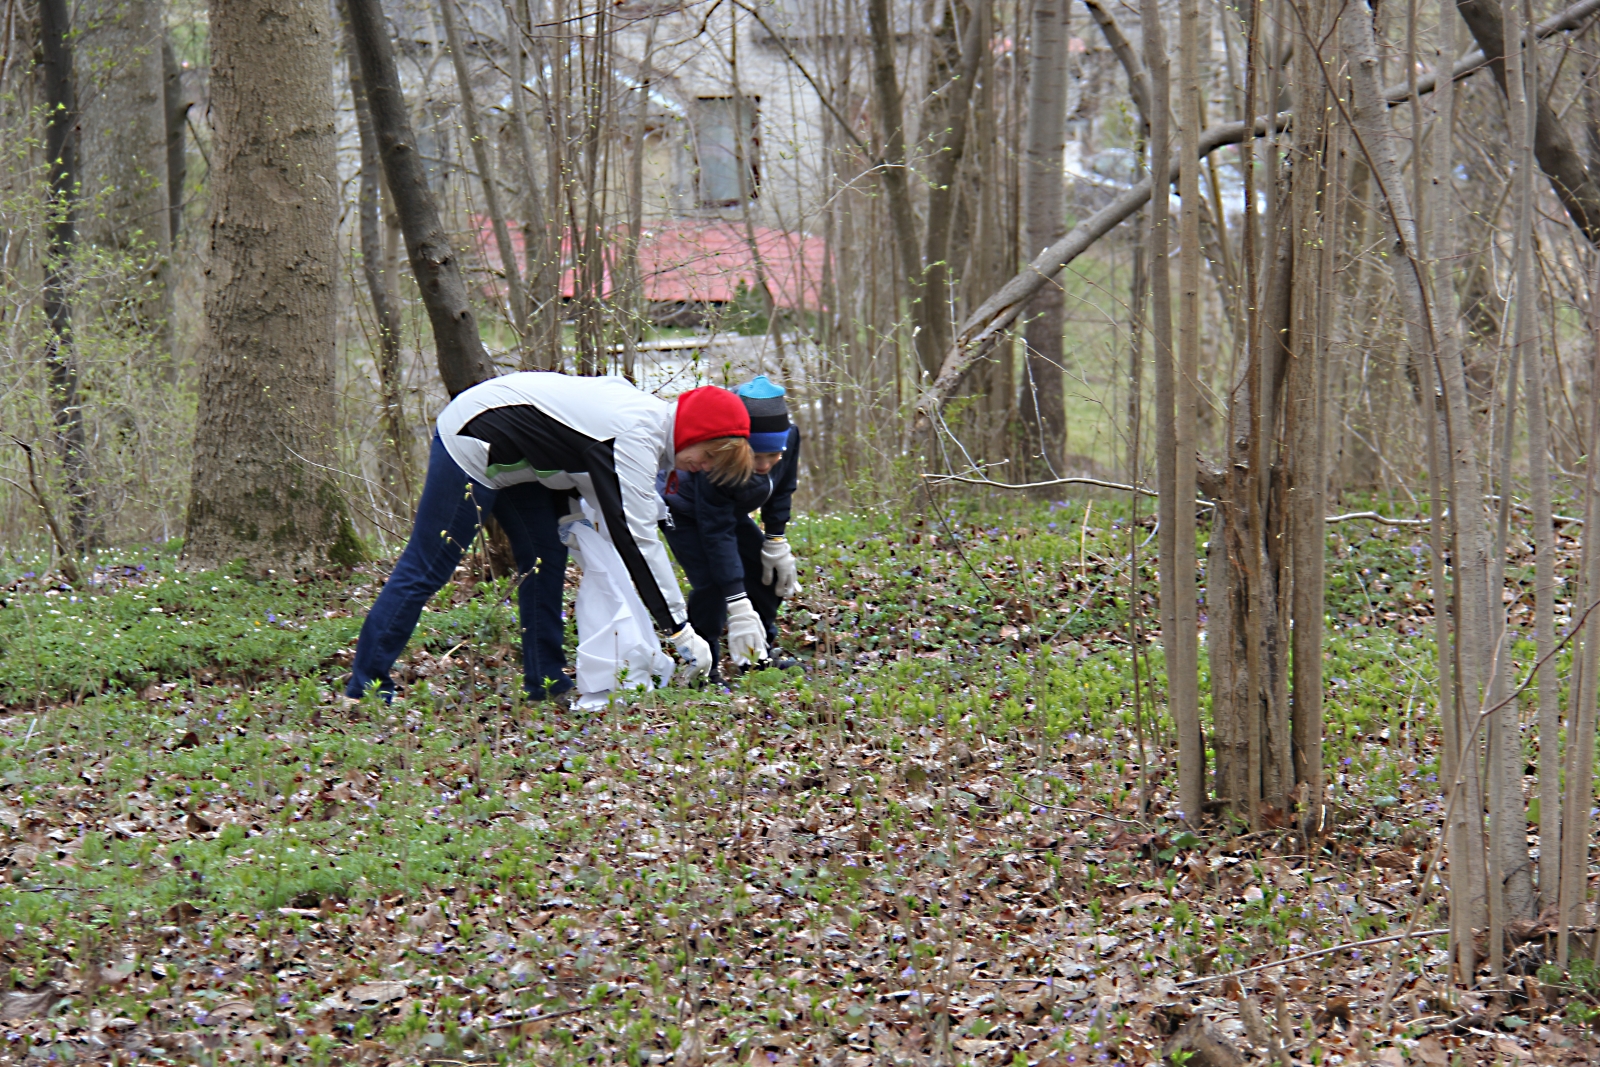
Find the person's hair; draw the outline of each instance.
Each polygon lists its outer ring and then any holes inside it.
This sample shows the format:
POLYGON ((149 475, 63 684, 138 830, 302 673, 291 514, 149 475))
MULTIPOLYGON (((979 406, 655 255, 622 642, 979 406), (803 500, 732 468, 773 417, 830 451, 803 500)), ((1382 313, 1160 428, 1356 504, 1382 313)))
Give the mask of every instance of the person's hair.
POLYGON ((722 437, 705 442, 707 459, 712 463, 708 476, 713 482, 722 485, 739 485, 750 479, 754 472, 754 459, 747 437, 722 437))

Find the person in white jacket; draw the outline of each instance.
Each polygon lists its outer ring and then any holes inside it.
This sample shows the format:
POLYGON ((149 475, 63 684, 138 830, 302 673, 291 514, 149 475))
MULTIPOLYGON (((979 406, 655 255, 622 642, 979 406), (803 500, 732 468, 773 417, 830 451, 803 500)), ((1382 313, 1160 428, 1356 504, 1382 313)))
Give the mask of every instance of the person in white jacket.
POLYGON ((712 669, 711 649, 689 624, 686 605, 656 526, 664 511, 656 490, 657 472, 675 470, 704 473, 722 482, 741 483, 752 473, 748 413, 736 395, 714 386, 687 391, 671 403, 645 393, 621 378, 581 377, 542 372, 520 372, 492 379, 462 392, 440 413, 412 536, 362 626, 345 695, 358 698, 375 685, 386 700, 395 692, 389 671, 412 634, 425 603, 450 579, 486 515, 493 513, 508 536, 519 573, 518 596, 526 692, 535 699, 558 698, 574 686, 567 676, 560 605, 568 555, 561 528, 582 518, 571 494, 580 493, 601 519, 653 621, 698 675, 712 669))

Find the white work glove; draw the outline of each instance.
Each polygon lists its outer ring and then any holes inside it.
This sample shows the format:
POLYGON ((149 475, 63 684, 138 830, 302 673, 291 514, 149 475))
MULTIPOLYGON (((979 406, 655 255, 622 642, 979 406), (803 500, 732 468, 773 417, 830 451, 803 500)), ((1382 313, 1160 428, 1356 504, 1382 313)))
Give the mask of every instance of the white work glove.
POLYGON ((594 524, 580 511, 575 511, 558 520, 558 540, 568 548, 571 558, 582 568, 584 563, 578 543, 578 538, 575 532, 576 527, 581 526, 594 530, 594 524))
POLYGON ((578 547, 577 537, 574 531, 578 525, 594 529, 593 523, 580 511, 576 511, 565 516, 558 521, 558 539, 571 550, 578 547))
POLYGON ((741 666, 764 662, 768 657, 765 628, 747 595, 741 595, 728 601, 728 639, 730 653, 734 662, 741 666))
POLYGON ((788 542, 781 536, 766 538, 761 550, 762 572, 762 585, 775 585, 775 593, 782 598, 789 598, 801 592, 797 574, 797 566, 788 542))
POLYGON ((678 654, 690 665, 690 677, 708 674, 714 665, 710 646, 705 639, 699 636, 687 622, 671 639, 678 654))

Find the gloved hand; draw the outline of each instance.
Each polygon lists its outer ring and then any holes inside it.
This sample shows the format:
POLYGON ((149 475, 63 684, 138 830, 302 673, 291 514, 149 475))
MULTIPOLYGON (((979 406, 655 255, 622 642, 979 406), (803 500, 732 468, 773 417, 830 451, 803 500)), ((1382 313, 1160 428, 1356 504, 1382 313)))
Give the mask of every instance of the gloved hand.
POLYGON ((594 529, 593 523, 580 511, 575 511, 558 520, 558 539, 571 550, 578 547, 577 537, 574 531, 575 527, 582 526, 594 529))
POLYGON ((783 536, 768 536, 761 549, 762 573, 762 585, 775 584, 774 590, 779 597, 788 598, 800 593, 797 572, 797 566, 788 543, 783 536))
POLYGON ((742 666, 763 662, 768 658, 765 628, 747 595, 742 595, 727 602, 729 650, 734 662, 742 666))
POLYGON ((578 525, 594 529, 594 525, 580 510, 569 514, 558 520, 558 540, 568 548, 571 559, 582 569, 586 566, 578 545, 578 538, 574 531, 578 525))
POLYGON ((691 676, 701 676, 709 673, 714 665, 710 647, 706 640, 698 635, 690 624, 686 623, 680 631, 672 635, 671 639, 679 655, 689 664, 691 676))

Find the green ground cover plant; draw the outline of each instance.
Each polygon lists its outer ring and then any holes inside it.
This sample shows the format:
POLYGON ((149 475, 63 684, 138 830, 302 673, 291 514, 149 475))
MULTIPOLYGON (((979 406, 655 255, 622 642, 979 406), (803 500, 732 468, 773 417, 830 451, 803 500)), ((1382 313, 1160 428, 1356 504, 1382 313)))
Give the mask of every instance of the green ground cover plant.
POLYGON ((641 1063, 1152 1063, 1185 1018, 1208 1017, 1230 1041, 1266 1052, 1272 1038, 1299 1062, 1447 1062, 1542 1032, 1544 1045, 1587 1057, 1587 986, 1537 982, 1488 1038, 1455 1032, 1482 1005, 1448 994, 1441 938, 1382 942, 1231 980, 1221 974, 1260 963, 1444 922, 1419 892, 1440 814, 1426 597, 1427 549, 1413 531, 1346 525, 1330 533, 1328 757, 1336 799, 1329 834, 1309 843, 1287 828, 1249 836, 1220 823, 1199 834, 1170 817, 1172 725, 1165 715, 1147 524, 1133 527, 1113 502, 1080 500, 993 510, 949 506, 908 518, 882 513, 799 520, 791 528, 806 590, 784 610, 785 643, 807 668, 747 675, 726 689, 670 689, 591 715, 522 700, 508 589, 468 567, 432 604, 400 669, 402 696, 392 705, 334 700, 361 616, 382 582, 382 564, 302 577, 182 572, 171 550, 101 555, 89 590, 70 590, 36 561, 7 559, 0 622, 1 1056, 13 1061, 641 1063), (1242 1005, 1259 1001, 1274 1025, 1264 1038, 1242 1005))

